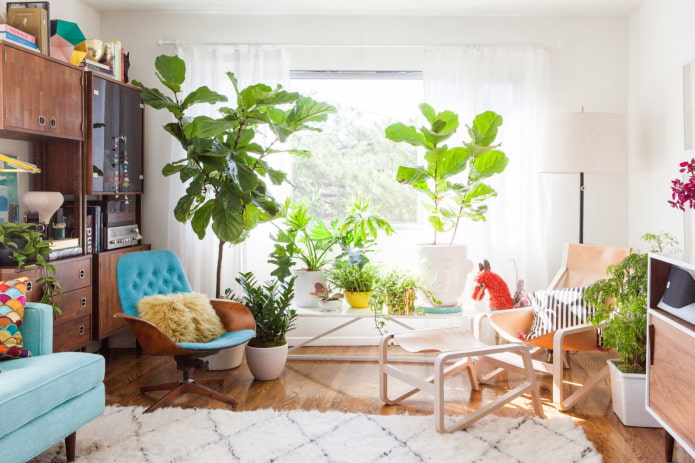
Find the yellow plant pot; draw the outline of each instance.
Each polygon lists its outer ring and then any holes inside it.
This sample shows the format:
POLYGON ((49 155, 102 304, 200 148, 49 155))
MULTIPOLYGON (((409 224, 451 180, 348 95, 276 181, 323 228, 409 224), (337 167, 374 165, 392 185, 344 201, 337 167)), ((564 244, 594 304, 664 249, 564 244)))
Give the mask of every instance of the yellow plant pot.
POLYGON ((354 292, 344 291, 345 298, 349 305, 353 308, 369 308, 368 300, 372 292, 354 292))

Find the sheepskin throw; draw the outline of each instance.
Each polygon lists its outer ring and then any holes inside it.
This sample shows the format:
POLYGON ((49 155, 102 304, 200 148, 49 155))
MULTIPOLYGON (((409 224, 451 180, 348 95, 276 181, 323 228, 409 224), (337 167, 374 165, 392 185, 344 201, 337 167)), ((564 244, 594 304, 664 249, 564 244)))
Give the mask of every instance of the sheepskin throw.
POLYGON ((174 342, 181 343, 194 342, 198 343, 210 341, 222 335, 225 331, 222 322, 211 305, 207 296, 199 293, 191 292, 189 293, 177 293, 166 295, 154 295, 145 297, 138 302, 137 308, 141 318, 154 324, 169 336, 174 342))

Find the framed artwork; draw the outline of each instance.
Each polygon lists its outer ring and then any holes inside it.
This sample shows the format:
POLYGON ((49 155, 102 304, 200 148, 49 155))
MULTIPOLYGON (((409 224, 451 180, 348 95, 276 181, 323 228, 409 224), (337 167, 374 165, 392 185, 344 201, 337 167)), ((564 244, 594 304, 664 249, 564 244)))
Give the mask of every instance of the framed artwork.
MULTIPOLYGON (((12 173, 2 172, 0 175, 0 223, 10 222, 19 223, 19 199, 17 173, 12 173)), ((4 161, 0 161, 0 168, 13 167, 11 166, 7 166, 4 161)), ((9 157, 16 158, 15 156, 11 156, 9 157)))

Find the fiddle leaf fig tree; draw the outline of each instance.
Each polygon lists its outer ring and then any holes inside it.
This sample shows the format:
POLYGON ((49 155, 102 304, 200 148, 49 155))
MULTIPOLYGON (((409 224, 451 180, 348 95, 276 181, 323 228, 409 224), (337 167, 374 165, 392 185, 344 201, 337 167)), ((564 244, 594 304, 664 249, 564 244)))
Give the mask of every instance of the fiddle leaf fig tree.
POLYGON ((217 270, 217 294, 220 295, 220 276, 224 244, 240 243, 246 239, 249 232, 259 224, 273 219, 282 208, 269 191, 268 184, 279 185, 288 181, 285 173, 272 167, 268 161, 270 155, 283 152, 301 156, 310 156, 306 150, 284 150, 277 147, 296 132, 304 130, 321 131, 313 124, 326 120, 328 114, 336 111, 333 106, 284 90, 279 85, 275 88, 259 83, 240 90, 234 74, 230 72, 225 73, 234 87, 233 106, 221 105, 218 118, 202 115, 191 117, 188 113, 194 105, 227 103, 229 98, 202 85, 186 95, 182 95, 182 85, 185 81, 186 69, 184 61, 177 56, 160 55, 155 60, 156 77, 172 95, 166 95, 157 88, 150 88, 137 81, 132 82, 142 89, 142 100, 148 106, 169 111, 175 120, 164 126, 165 131, 177 139, 185 151, 185 157, 165 165, 161 172, 166 176, 178 175, 187 188, 174 209, 175 218, 182 223, 189 223, 199 238, 204 238, 210 225, 219 242, 217 270))
POLYGON ((422 103, 419 109, 430 125, 418 128, 400 123, 390 125, 385 131, 386 137, 395 142, 404 142, 416 147, 424 148, 424 166, 400 166, 397 171, 397 181, 411 186, 428 198, 427 205, 428 220, 434 231, 433 243, 437 245, 437 233, 452 231, 451 239, 453 243, 461 218, 466 217, 475 221, 484 221, 488 208, 485 202, 498 194, 485 180, 493 175, 504 171, 508 163, 508 158, 494 143, 504 118, 491 110, 477 115, 467 129, 470 140, 464 141, 462 146, 450 147, 443 143, 456 134, 459 127, 459 116, 451 111, 436 112, 428 103, 422 103))

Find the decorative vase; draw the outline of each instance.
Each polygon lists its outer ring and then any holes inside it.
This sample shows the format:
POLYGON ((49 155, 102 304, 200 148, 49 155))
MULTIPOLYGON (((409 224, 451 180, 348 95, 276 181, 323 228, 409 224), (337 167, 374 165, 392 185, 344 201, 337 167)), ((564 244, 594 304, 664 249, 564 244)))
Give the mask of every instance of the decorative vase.
POLYGON ((610 368, 611 390, 612 396, 613 410, 623 424, 627 426, 648 427, 660 427, 660 424, 646 411, 646 374, 630 374, 621 372, 616 365, 617 359, 611 359, 607 361, 610 368))
POLYGON ((355 292, 345 291, 344 293, 347 303, 353 308, 369 308, 369 298, 372 293, 371 291, 367 292, 355 292))
POLYGON ((325 273, 322 271, 313 271, 301 270, 295 272, 296 277, 294 291, 294 304, 297 306, 307 308, 318 308, 318 299, 310 294, 310 293, 315 291, 315 284, 319 282, 325 283, 325 273))
POLYGON ((684 233, 682 243, 684 260, 691 262, 695 262, 695 210, 687 207, 683 212, 683 225, 684 233))
POLYGON ((473 265, 467 256, 467 246, 455 244, 453 245, 419 245, 417 250, 418 274, 425 288, 429 290, 440 302, 436 307, 453 307, 458 305, 458 301, 465 288, 468 273, 472 270, 473 265))
POLYGON ((281 375, 284 370, 288 354, 288 344, 275 347, 258 347, 246 346, 246 359, 248 367, 255 379, 263 381, 275 380, 281 375))
POLYGON ((324 312, 338 312, 342 311, 343 301, 339 299, 337 300, 325 300, 321 299, 318 303, 319 308, 324 312))

